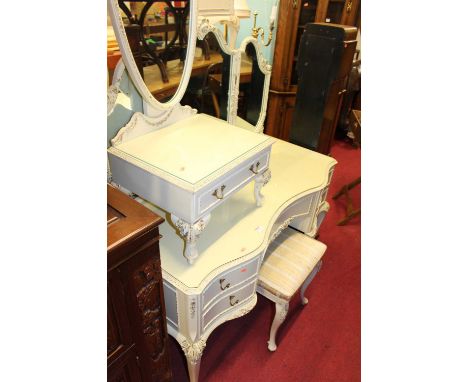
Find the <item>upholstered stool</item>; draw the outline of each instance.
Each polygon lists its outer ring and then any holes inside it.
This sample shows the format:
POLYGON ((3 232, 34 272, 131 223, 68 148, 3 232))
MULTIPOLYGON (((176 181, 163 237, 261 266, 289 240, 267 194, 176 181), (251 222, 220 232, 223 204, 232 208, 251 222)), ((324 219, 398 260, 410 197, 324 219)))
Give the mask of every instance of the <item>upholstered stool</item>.
POLYGON ((310 283, 320 269, 322 263, 321 259, 324 254, 326 249, 326 245, 312 238, 289 227, 287 227, 280 235, 273 240, 266 251, 265 258, 260 270, 256 291, 272 301, 276 303, 276 313, 270 329, 270 338, 268 342, 268 350, 275 351, 277 347, 276 342, 276 334, 278 329, 285 319, 289 308, 289 302, 294 294, 301 288, 301 298, 303 306, 309 302, 304 295, 304 293, 310 283))

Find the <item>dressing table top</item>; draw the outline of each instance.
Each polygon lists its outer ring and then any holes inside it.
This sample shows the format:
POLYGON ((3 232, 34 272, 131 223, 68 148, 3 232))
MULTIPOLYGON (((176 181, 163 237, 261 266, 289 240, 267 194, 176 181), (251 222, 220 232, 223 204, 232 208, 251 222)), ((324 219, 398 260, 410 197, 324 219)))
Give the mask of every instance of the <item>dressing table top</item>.
POLYGON ((227 171, 247 158, 269 146, 273 143, 273 139, 267 135, 257 134, 234 127, 226 122, 204 114, 197 114, 164 128, 148 133, 115 146, 110 150, 124 154, 126 159, 162 176, 176 176, 184 188, 194 191, 198 190, 212 178, 227 171))
MULTIPOLYGON (((312 190, 322 188, 328 180, 329 171, 337 162, 332 158, 274 138, 274 142, 269 166, 273 174, 271 181, 263 190, 265 200, 261 209, 251 203, 253 184, 249 184, 212 212, 211 221, 199 239, 199 256, 194 265, 188 265, 184 258, 178 255, 183 252, 184 244, 183 240, 170 225, 169 218, 159 227, 163 238, 160 243, 161 259, 163 272, 189 288, 202 288, 211 278, 206 277, 213 272, 218 273, 217 268, 240 259, 244 261, 258 254, 262 247, 266 248, 272 226, 284 208, 312 190)), ((165 216, 165 212, 140 199, 142 203, 162 216, 165 216)))

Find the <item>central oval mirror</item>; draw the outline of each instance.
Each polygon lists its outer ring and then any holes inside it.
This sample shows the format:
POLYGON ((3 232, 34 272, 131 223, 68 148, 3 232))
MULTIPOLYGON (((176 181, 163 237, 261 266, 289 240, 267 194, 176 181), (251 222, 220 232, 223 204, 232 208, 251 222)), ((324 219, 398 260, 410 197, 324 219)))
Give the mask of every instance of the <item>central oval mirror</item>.
POLYGON ((146 102, 157 109, 168 109, 179 103, 186 89, 192 68, 192 64, 195 51, 196 29, 196 0, 184 1, 140 0, 129 1, 117 0, 108 0, 108 5, 114 29, 122 54, 123 61, 132 80, 146 102))

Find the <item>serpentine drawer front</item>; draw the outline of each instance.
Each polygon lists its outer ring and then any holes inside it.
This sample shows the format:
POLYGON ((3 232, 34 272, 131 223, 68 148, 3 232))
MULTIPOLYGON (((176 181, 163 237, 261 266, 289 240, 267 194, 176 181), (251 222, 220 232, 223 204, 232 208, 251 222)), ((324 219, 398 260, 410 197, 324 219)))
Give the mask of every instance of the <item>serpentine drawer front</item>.
POLYGON ((256 258, 246 263, 244 263, 230 270, 216 278, 206 287, 202 295, 202 306, 204 310, 214 301, 214 299, 222 293, 227 293, 237 287, 242 283, 244 283, 250 278, 258 272, 260 258, 256 258))
POLYGON ((303 216, 309 214, 316 203, 318 196, 318 192, 308 195, 303 197, 294 202, 284 210, 276 220, 272 228, 270 235, 270 240, 272 240, 284 229, 291 223, 294 217, 303 216))
POLYGON ((241 165, 238 170, 224 178, 223 180, 212 186, 199 197, 199 204, 198 215, 202 215, 210 209, 220 203, 255 177, 256 175, 265 171, 268 167, 270 152, 270 148, 258 154, 245 164, 241 165))
POLYGON ((227 295, 220 299, 220 301, 215 304, 203 314, 202 319, 202 327, 204 331, 216 317, 220 314, 230 309, 236 309, 236 305, 240 304, 248 298, 255 293, 256 279, 254 279, 251 283, 239 289, 233 290, 227 295))

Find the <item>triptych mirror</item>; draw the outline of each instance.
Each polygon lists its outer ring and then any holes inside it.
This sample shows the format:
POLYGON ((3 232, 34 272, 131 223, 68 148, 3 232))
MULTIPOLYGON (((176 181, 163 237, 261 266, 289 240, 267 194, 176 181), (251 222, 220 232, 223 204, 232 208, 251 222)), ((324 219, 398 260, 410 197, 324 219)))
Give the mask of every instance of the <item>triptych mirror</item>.
POLYGON ((236 125, 262 132, 266 109, 271 67, 264 58, 257 40, 251 37, 246 38, 240 45, 239 49, 230 48, 219 24, 215 25, 205 18, 197 18, 197 0, 183 1, 137 0, 132 1, 108 0, 108 9, 122 54, 123 62, 133 83, 147 105, 162 115, 180 104, 189 106, 197 110, 236 125))

